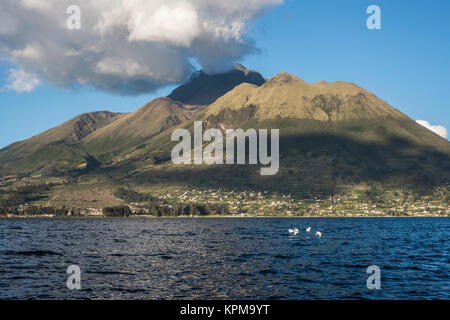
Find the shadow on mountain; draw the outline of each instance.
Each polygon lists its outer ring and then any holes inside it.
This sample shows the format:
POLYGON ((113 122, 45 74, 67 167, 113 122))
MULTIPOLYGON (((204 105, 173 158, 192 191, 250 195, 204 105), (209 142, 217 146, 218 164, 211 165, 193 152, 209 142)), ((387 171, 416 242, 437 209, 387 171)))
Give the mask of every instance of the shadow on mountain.
POLYGON ((190 105, 209 105, 241 83, 248 83, 260 86, 265 82, 264 78, 258 73, 254 71, 248 70, 244 67, 240 65, 236 65, 234 70, 224 73, 214 74, 210 75, 202 71, 195 72, 188 81, 174 90, 168 97, 175 101, 190 105))
POLYGON ((357 141, 353 139, 331 135, 294 135, 280 137, 280 170, 275 176, 260 176, 260 165, 228 165, 200 166, 188 165, 165 169, 158 167, 127 175, 126 181, 140 184, 175 183, 206 188, 210 187, 240 190, 276 191, 304 196, 334 194, 349 187, 362 184, 382 186, 386 188, 400 188, 424 193, 436 186, 450 183, 450 155, 428 147, 419 146, 401 138, 384 139, 382 143, 370 143, 357 141))

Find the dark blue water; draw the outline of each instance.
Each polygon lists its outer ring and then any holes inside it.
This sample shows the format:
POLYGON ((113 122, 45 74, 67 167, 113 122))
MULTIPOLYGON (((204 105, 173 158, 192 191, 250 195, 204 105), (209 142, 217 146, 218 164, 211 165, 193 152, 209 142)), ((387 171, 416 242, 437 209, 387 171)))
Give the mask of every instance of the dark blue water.
POLYGON ((450 260, 450 218, 383 218, 239 219, 209 219, 0 219, 0 298, 39 299, 282 299, 450 299, 450 260), (68 290, 66 268, 73 263, 81 268, 81 290, 68 290), (378 265, 381 270, 381 290, 369 290, 366 285, 367 275, 366 270, 369 265, 378 265), (288 229, 297 226, 301 232, 295 237, 289 236, 288 229), (320 239, 314 236, 316 229, 324 235, 320 239), (311 233, 304 232, 307 225, 312 227, 311 233))

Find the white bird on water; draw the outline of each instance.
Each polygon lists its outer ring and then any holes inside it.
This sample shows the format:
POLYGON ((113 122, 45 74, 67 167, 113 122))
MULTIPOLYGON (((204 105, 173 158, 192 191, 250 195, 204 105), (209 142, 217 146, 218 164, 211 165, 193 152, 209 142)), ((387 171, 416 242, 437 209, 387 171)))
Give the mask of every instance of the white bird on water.
POLYGON ((292 229, 289 229, 289 233, 294 235, 294 237, 297 233, 298 235, 299 230, 296 228, 292 229))
POLYGON ((311 227, 307 227, 309 228, 306 228, 306 232, 310 232, 311 231, 311 227))
POLYGON ((318 231, 316 233, 316 237, 319 237, 319 239, 322 235, 322 233, 318 231))

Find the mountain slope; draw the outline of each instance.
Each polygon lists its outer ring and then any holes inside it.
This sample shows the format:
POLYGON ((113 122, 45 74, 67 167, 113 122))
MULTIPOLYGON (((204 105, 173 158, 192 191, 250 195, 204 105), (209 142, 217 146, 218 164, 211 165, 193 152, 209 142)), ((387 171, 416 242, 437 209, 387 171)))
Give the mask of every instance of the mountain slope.
MULTIPOLYGON (((274 120, 280 118, 311 120, 328 123, 327 126, 347 123, 357 125, 364 122, 374 122, 374 127, 368 126, 359 130, 347 130, 346 135, 353 138, 382 143, 387 139, 404 139, 412 143, 435 148, 443 152, 449 152, 449 142, 420 125, 370 92, 352 83, 341 81, 331 83, 321 82, 311 85, 295 76, 285 73, 281 73, 266 81, 264 85, 258 87, 247 84, 242 84, 220 98, 207 109, 206 116, 211 121, 220 122, 220 118, 228 114, 233 113, 232 118, 228 115, 227 119, 233 118, 234 126, 238 125, 239 113, 248 114, 242 110, 252 110, 251 119, 257 122, 274 120), (366 135, 361 135, 363 129, 366 135)), ((295 131, 304 132, 300 127, 295 131)))
POLYGON ((75 117, 65 122, 59 126, 55 127, 24 141, 15 143, 1 150, 0 151, 1 153, 24 152, 32 152, 42 146, 50 143, 61 142, 68 144, 75 144, 91 133, 109 124, 121 117, 123 113, 114 113, 107 111, 102 111, 100 112, 96 112, 86 113, 75 117))
POLYGON ((203 105, 211 102, 243 82, 261 84, 265 82, 260 74, 246 69, 242 66, 236 65, 235 69, 227 73, 211 75, 206 74, 201 71, 193 75, 189 81, 178 88, 167 98, 163 97, 151 101, 138 110, 129 114, 116 114, 109 112, 97 112, 81 115, 62 124, 27 140, 10 145, 0 151, 0 175, 40 171, 75 169, 82 165, 87 154, 109 161, 122 152, 127 152, 143 145, 145 141, 158 133, 192 118, 203 110, 203 105), (174 101, 170 97, 179 101, 174 101))
POLYGON ((208 109, 208 114, 214 114, 225 108, 232 108, 237 109, 251 105, 258 106, 258 110, 255 116, 259 119, 269 119, 277 117, 292 117, 302 119, 311 119, 323 121, 334 120, 352 120, 362 118, 385 117, 405 118, 405 116, 368 91, 354 84, 341 81, 332 83, 311 85, 297 77, 286 73, 280 73, 267 81, 263 86, 259 87, 242 84, 219 99, 208 109))
POLYGON ((192 118, 203 109, 200 108, 185 106, 166 97, 162 97, 153 100, 134 112, 126 115, 114 122, 90 135, 83 140, 81 145, 84 149, 93 154, 101 156, 104 153, 112 153, 124 151, 127 147, 133 148, 143 141, 163 131, 192 118))
POLYGON ((114 113, 106 111, 88 113, 72 118, 61 125, 34 136, 27 140, 14 143, 0 150, 0 172, 9 174, 22 171, 31 171, 46 168, 51 168, 59 161, 58 167, 66 167, 64 164, 78 165, 83 163, 86 153, 78 149, 78 143, 84 138, 90 134, 106 126, 124 115, 121 113, 114 113))
MULTIPOLYGON (((293 75, 282 73, 268 80, 261 86, 244 83, 236 87, 207 108, 199 116, 206 124, 206 128, 217 128, 221 130, 237 128, 280 129, 280 171, 276 176, 265 178, 259 175, 259 166, 207 166, 189 165, 175 166, 170 161, 170 152, 175 143, 170 141, 170 132, 162 133, 149 143, 149 147, 134 155, 136 160, 126 159, 134 164, 135 168, 129 180, 144 181, 158 176, 160 181, 171 181, 175 183, 187 183, 199 186, 227 186, 231 188, 247 187, 257 189, 263 187, 278 191, 321 194, 333 192, 337 189, 354 185, 380 183, 401 188, 411 188, 450 183, 450 143, 417 123, 370 92, 352 83, 342 82, 309 84, 293 75), (163 154, 162 158, 169 159, 161 168, 144 165, 153 152, 163 154)), ((182 125, 192 131, 192 120, 182 125)))
POLYGON ((242 65, 236 64, 235 69, 225 73, 210 75, 202 71, 200 71, 192 75, 190 79, 184 84, 175 89, 168 97, 174 101, 178 101, 184 104, 193 105, 209 105, 241 83, 249 83, 259 86, 264 84, 265 80, 260 74, 255 71, 248 70, 244 67, 242 65))

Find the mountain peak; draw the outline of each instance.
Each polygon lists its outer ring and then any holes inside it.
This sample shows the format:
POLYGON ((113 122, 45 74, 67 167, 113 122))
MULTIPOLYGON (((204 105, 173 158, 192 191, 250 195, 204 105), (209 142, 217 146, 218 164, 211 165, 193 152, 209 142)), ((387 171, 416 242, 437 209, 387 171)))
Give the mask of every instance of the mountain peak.
POLYGON ((324 80, 321 80, 313 84, 316 86, 329 84, 328 83, 328 82, 324 80))
POLYGON ((265 85, 268 86, 273 86, 290 84, 303 83, 307 83, 298 77, 289 73, 285 72, 281 72, 276 75, 268 80, 265 85))
POLYGON ((244 72, 244 73, 247 77, 249 73, 258 73, 257 71, 251 70, 246 68, 246 67, 239 63, 235 63, 234 65, 234 69, 238 71, 244 72))
POLYGON ((254 119, 267 120, 279 118, 291 118, 324 121, 352 121, 364 119, 389 118, 405 121, 406 116, 363 88, 353 83, 342 81, 329 82, 321 81, 312 85, 296 76, 288 73, 282 72, 267 80, 265 84, 259 88, 244 86, 239 86, 228 93, 208 108, 208 114, 217 114, 226 109, 233 107, 237 109, 250 106, 258 108, 253 115, 254 119))
POLYGON ((181 85, 177 88, 168 96, 171 100, 183 103, 189 105, 208 105, 216 101, 216 100, 242 83, 248 83, 260 86, 265 82, 264 78, 258 72, 250 70, 241 65, 236 63, 233 70, 224 73, 214 74, 209 74, 201 70, 193 73, 187 82, 181 85))

